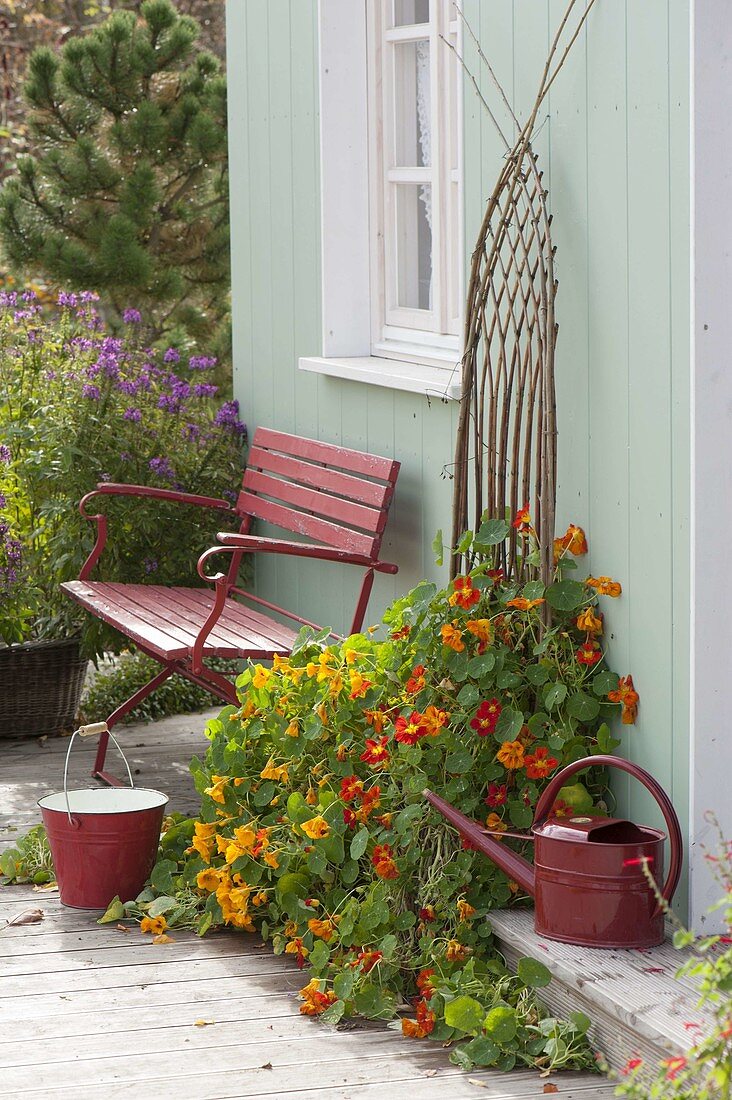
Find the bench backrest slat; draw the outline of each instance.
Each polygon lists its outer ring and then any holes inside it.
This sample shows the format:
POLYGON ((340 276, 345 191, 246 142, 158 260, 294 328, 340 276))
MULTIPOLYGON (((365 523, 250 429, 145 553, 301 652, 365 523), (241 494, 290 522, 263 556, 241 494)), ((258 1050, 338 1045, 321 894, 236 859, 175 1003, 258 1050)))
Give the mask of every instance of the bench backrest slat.
POLYGON ((330 546, 377 558, 399 467, 396 461, 260 427, 254 435, 237 507, 239 511, 330 546))

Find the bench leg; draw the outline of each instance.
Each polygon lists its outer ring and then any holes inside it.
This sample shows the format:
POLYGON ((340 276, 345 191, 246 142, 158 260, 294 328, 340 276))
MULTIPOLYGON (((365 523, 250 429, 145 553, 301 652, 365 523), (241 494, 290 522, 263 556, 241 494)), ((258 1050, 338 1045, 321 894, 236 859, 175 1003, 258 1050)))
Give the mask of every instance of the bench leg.
MULTIPOLYGON (((109 730, 145 698, 154 691, 170 676, 176 671, 175 666, 166 666, 154 677, 119 706, 107 719, 107 725, 109 730)), ((109 733, 103 733, 100 737, 94 767, 92 773, 92 777, 111 786, 119 786, 123 785, 121 781, 104 770, 105 759, 109 741, 109 733)))

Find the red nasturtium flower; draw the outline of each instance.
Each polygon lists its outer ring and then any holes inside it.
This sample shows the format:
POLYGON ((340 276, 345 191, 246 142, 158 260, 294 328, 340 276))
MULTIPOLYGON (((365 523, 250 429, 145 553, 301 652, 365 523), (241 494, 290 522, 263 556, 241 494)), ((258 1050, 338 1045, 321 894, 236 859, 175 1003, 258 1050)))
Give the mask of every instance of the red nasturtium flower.
POLYGON ((355 828, 358 820, 355 812, 349 808, 344 808, 343 813, 343 820, 347 827, 351 829, 355 828))
POLYGON ((531 518, 529 501, 517 512, 513 522, 513 527, 516 528, 521 535, 533 535, 535 534, 531 518))
POLYGON ((549 755, 549 750, 545 747, 538 747, 533 754, 525 756, 524 761, 527 776, 531 779, 542 779, 546 777, 557 767, 558 763, 557 759, 549 755))
POLYGON ((343 801, 348 803, 356 800, 363 792, 363 782, 356 775, 352 775, 343 778, 341 781, 341 787, 340 796, 343 801))
MULTIPOLYGON (((425 922, 433 922, 436 918, 434 906, 430 904, 423 907, 419 910, 419 919, 425 922)), ((419 989, 419 978, 417 983, 419 989)), ((435 971, 429 971, 429 973, 433 973, 435 971)))
POLYGON ((299 994, 305 1002, 300 1008, 300 1013, 308 1015, 318 1015, 325 1011, 329 1006, 335 1002, 337 998, 333 990, 321 991, 320 987, 321 983, 318 979, 312 979, 307 986, 300 990, 299 994))
POLYGON ((643 1064, 643 1059, 636 1057, 628 1060, 621 1071, 623 1075, 627 1075, 643 1064))
POLYGON ((502 709, 501 705, 496 698, 481 702, 481 703, 475 715, 469 724, 481 737, 492 735, 495 731, 502 709))
POLYGON ((622 711, 621 720, 623 724, 634 724, 636 719, 639 700, 639 696, 634 687, 632 676, 628 675, 619 679, 618 689, 608 693, 608 701, 622 704, 622 711))
POLYGON ((422 738, 429 735, 429 729, 424 723, 422 714, 417 711, 413 711, 409 718, 401 716, 396 719, 395 726, 395 740, 408 745, 414 745, 422 738))
POLYGON ((424 673, 426 668, 422 665, 418 665, 413 668, 410 678, 407 681, 405 689, 409 694, 416 694, 422 690, 425 686, 425 680, 424 673))
POLYGON ((382 952, 378 951, 361 951, 354 962, 350 963, 352 967, 359 966, 364 974, 369 973, 377 964, 381 960, 383 956, 382 952))
POLYGON ((602 652, 598 643, 593 640, 589 639, 580 646, 575 655, 578 662, 587 666, 591 666, 599 662, 602 658, 602 652))
POLYGON ((416 981, 417 988, 424 999, 428 1000, 433 996, 435 989, 430 980, 435 973, 435 969, 423 969, 418 975, 416 981))
POLYGON ((466 576, 457 576, 453 582, 453 591, 448 601, 451 606, 459 606, 464 609, 468 609, 480 600, 480 591, 474 588, 470 577, 466 576))
POLYGON ((667 1067, 666 1076, 666 1080, 674 1080, 682 1070, 686 1067, 688 1063, 686 1058, 682 1056, 677 1056, 663 1061, 661 1064, 667 1067))
POLYGON ((378 741, 367 738, 365 741, 365 750, 360 756, 360 760, 374 767, 385 767, 389 763, 390 755, 387 746, 389 740, 387 736, 381 736, 378 741))
POLYGON ((399 873, 398 868, 393 858, 393 850, 389 844, 376 845, 372 854, 371 861, 377 875, 384 879, 394 879, 398 877, 399 873))
POLYGON ((572 816, 573 812, 573 807, 563 799, 557 799, 554 803, 550 812, 552 816, 559 817, 565 817, 572 816))
POLYGON ((488 794, 484 801, 487 806, 494 808, 506 804, 508 794, 506 784, 489 783, 488 794))
POLYGON ((391 633, 390 637, 395 640, 405 639, 409 634, 411 630, 411 625, 404 625, 396 631, 391 633))

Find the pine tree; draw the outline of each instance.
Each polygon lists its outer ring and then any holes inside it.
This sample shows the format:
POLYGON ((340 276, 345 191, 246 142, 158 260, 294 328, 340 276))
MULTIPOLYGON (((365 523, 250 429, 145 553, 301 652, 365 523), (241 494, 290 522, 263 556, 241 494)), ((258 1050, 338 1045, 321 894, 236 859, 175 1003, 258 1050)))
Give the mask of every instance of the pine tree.
POLYGON ((119 318, 127 307, 141 310, 153 338, 186 339, 211 347, 216 336, 220 341, 228 311, 229 261, 226 87, 219 60, 196 46, 198 23, 176 11, 169 0, 145 0, 138 15, 119 10, 88 33, 67 42, 60 52, 41 46, 30 57, 25 91, 36 154, 18 159, 17 172, 0 190, 0 237, 9 262, 28 276, 43 277, 60 286, 99 290, 110 319, 119 318))

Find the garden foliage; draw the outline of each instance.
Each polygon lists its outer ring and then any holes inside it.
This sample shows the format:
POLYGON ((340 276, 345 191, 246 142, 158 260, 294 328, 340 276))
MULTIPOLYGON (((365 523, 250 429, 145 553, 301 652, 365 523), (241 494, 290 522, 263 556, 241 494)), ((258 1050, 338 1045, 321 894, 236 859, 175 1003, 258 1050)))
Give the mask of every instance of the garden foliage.
POLYGON ((35 154, 17 158, 17 174, 6 182, 0 194, 0 234, 8 261, 31 278, 41 275, 58 286, 99 289, 108 321, 120 322, 125 308, 133 301, 142 311, 149 338, 196 342, 214 350, 217 341, 228 349, 229 254, 226 86, 219 59, 197 47, 198 26, 194 19, 179 14, 169 0, 145 0, 138 14, 119 10, 86 34, 70 38, 59 52, 43 45, 30 56, 25 93, 35 154))
MULTIPOLYGON (((74 579, 93 544, 97 528, 78 513, 79 500, 99 482, 124 482, 185 490, 234 501, 241 476, 244 426, 239 420, 237 402, 216 403, 217 386, 208 379, 216 360, 199 356, 182 358, 175 346, 159 353, 145 347, 138 310, 127 310, 123 335, 112 337, 105 329, 96 310, 96 293, 61 293, 57 308, 43 311, 31 292, 0 294, 0 642, 8 644, 39 638, 59 638, 82 628, 89 655, 120 647, 119 637, 81 611, 57 589, 60 581, 74 579)), ((102 563, 105 579, 120 581, 153 580, 163 584, 196 583, 195 560, 229 521, 225 512, 174 505, 162 501, 98 497, 98 509, 109 515, 110 538, 102 563)))
MULTIPOLYGON (((211 743, 205 762, 194 761, 191 768, 203 801, 198 821, 177 824, 166 833, 151 887, 134 903, 114 911, 154 919, 157 933, 180 922, 204 932, 218 924, 260 933, 307 973, 301 1012, 334 1021, 356 1014, 388 1020, 412 1003, 400 1027, 414 1038, 469 1039, 452 1054, 459 1065, 589 1065, 582 1014, 563 1024, 545 1018, 530 989, 549 981, 545 967, 527 960, 517 978, 509 976, 492 949, 488 911, 520 899, 520 888, 486 858, 470 850, 425 801, 422 791, 429 786, 497 832, 528 829, 538 795, 556 769, 589 753, 610 752, 616 744, 606 723, 621 705, 625 721, 633 721, 638 700, 629 676, 621 680, 603 662, 599 594, 619 595, 621 586, 607 578, 567 579, 572 554, 586 551, 583 533, 576 527, 557 543, 557 580, 546 589, 536 580, 519 589, 486 561, 442 591, 424 582, 386 613, 387 640, 360 634, 324 648, 328 633, 303 632, 290 658, 249 668, 239 679, 240 707, 227 706, 206 729, 211 743)), ((563 789, 554 809, 560 815, 604 809, 608 790, 599 768, 563 789)), ((491 520, 479 533, 472 550, 490 555, 508 533, 508 523, 491 520)), ((534 534, 527 522, 523 543, 528 550, 534 534)))
MULTIPOLYGON (((670 1057, 656 1066, 648 1066, 638 1055, 629 1059, 622 1074, 627 1078, 618 1088, 616 1095, 632 1100, 732 1100, 732 841, 726 841, 720 832, 718 852, 705 855, 722 890, 722 898, 712 909, 722 912, 728 934, 700 936, 681 926, 664 903, 668 914, 677 924, 673 943, 679 949, 690 949, 690 956, 677 972, 677 976, 694 976, 701 993, 699 1005, 713 1016, 712 1026, 704 1028, 697 1020, 685 1021, 684 1025, 693 1044, 687 1055, 670 1057)), ((708 815, 711 823, 720 829, 713 815, 708 815)), ((663 901, 654 883, 659 900, 663 901)))

